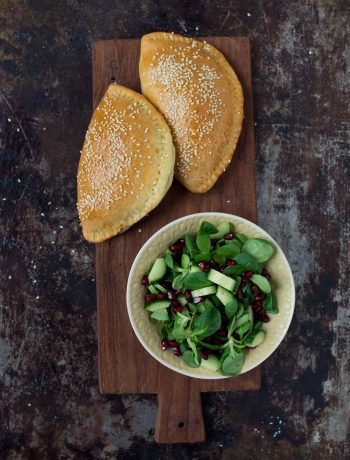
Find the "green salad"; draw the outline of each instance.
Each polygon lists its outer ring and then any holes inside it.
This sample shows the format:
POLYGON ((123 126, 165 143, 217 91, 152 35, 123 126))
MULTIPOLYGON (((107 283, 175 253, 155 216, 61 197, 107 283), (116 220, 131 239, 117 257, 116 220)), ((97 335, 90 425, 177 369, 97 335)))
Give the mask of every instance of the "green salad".
POLYGON ((160 347, 166 352, 172 352, 181 359, 191 368, 202 367, 212 371, 217 371, 226 376, 236 376, 240 374, 248 350, 259 345, 264 341, 266 332, 261 327, 270 320, 269 315, 278 313, 278 306, 270 284, 271 277, 264 267, 275 250, 269 241, 259 238, 248 238, 243 235, 234 233, 231 223, 225 222, 217 226, 207 222, 203 222, 197 235, 185 235, 173 243, 162 257, 157 258, 147 274, 143 276, 141 282, 146 288, 145 299, 145 308, 150 314, 150 318, 160 324, 160 347))

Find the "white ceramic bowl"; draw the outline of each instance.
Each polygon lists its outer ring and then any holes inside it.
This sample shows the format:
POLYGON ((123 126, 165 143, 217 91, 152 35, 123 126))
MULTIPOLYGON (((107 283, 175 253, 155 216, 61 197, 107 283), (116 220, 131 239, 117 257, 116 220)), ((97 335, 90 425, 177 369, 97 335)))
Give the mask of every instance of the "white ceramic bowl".
POLYGON ((295 299, 295 289, 293 277, 290 267, 286 258, 278 244, 263 230, 255 224, 238 216, 215 212, 205 212, 182 217, 168 224, 156 232, 142 247, 136 257, 130 271, 127 287, 127 305, 130 321, 136 335, 146 350, 158 361, 172 370, 191 377, 206 379, 217 379, 226 378, 218 372, 212 372, 200 367, 195 369, 187 367, 181 358, 174 356, 171 350, 162 351, 160 345, 159 324, 150 320, 149 314, 144 308, 144 298, 145 290, 140 281, 142 276, 150 267, 156 258, 164 253, 170 243, 187 233, 196 234, 202 222, 207 221, 215 225, 228 221, 232 223, 236 233, 240 233, 250 237, 261 237, 271 241, 275 249, 274 254, 268 262, 266 266, 272 277, 271 283, 278 302, 279 314, 275 315, 270 315, 271 321, 262 327, 266 332, 265 341, 256 348, 249 351, 241 373, 247 372, 260 364, 272 354, 280 344, 288 329, 293 316, 295 299))

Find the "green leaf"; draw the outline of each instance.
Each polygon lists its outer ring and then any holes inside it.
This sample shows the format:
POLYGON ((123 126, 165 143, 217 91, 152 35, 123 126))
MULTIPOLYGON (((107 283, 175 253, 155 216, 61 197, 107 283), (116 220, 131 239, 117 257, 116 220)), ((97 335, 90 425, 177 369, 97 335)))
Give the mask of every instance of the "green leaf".
POLYGON ((235 266, 230 266, 226 267, 223 273, 227 275, 239 275, 246 271, 244 266, 240 265, 233 265, 235 266))
POLYGON ((207 274, 203 272, 195 272, 193 273, 187 273, 184 278, 183 283, 184 288, 187 290, 193 290, 201 288, 211 286, 213 283, 207 279, 207 274))
POLYGON ((235 332, 239 334, 241 336, 243 335, 250 330, 251 326, 251 325, 250 321, 247 321, 246 323, 236 329, 235 332))
POLYGON ((181 264, 182 268, 187 269, 189 267, 190 263, 190 259, 188 255, 186 254, 182 254, 181 260, 181 264))
POLYGON ((172 288, 175 290, 182 289, 184 283, 183 281, 187 274, 188 273, 181 273, 180 275, 176 276, 172 282, 172 288))
POLYGON ((200 365, 200 361, 201 359, 199 355, 198 350, 194 341, 193 341, 189 338, 188 337, 187 342, 192 351, 194 356, 194 360, 196 364, 200 365))
POLYGON ((251 271, 255 272, 257 271, 259 267, 258 263, 254 257, 247 253, 243 252, 237 256, 233 259, 237 262, 237 265, 240 265, 244 267, 244 271, 251 271))
POLYGON ((251 281, 259 287, 262 292, 266 293, 270 293, 271 291, 271 287, 269 282, 264 276, 255 274, 251 277, 251 281))
POLYGON ((203 261, 208 262, 212 257, 213 256, 209 253, 198 253, 200 254, 196 254, 193 258, 195 262, 198 262, 203 261))
POLYGON ((227 245, 221 246, 216 250, 216 254, 224 256, 226 258, 230 258, 232 259, 241 253, 239 246, 234 243, 232 243, 227 245))
POLYGON ((247 253, 254 257, 258 263, 262 263, 267 261, 272 256, 273 252, 273 247, 270 242, 260 238, 251 238, 246 241, 244 245, 242 250, 247 253))
POLYGON ((245 242, 249 239, 244 235, 240 234, 236 234, 236 238, 240 240, 239 241, 243 244, 245 244, 245 242))
POLYGON ((209 336, 213 334, 220 328, 221 324, 221 316, 219 311, 214 307, 209 307, 200 315, 194 320, 192 334, 200 338, 204 338, 209 336))
POLYGON ((198 252, 196 247, 195 246, 193 238, 188 234, 186 234, 185 237, 185 245, 188 251, 192 258, 197 252, 198 252))
POLYGON ((222 374, 228 376, 235 376, 239 375, 242 369, 244 362, 244 354, 242 351, 241 353, 237 353, 234 357, 231 353, 226 357, 222 363, 221 368, 222 374))
POLYGON ((172 254, 166 254, 165 257, 165 262, 168 267, 172 270, 174 266, 174 261, 171 255, 172 254))
POLYGON ((151 318, 152 318, 159 321, 168 321, 169 319, 168 311, 165 307, 164 309, 158 310, 154 312, 151 314, 151 318))
POLYGON ((266 296, 265 300, 263 302, 263 306, 264 308, 268 313, 275 314, 279 313, 279 311, 277 303, 275 296, 271 293, 268 293, 266 296))
POLYGON ((227 336, 230 337, 231 337, 231 336, 233 332, 236 320, 235 316, 233 316, 229 322, 228 325, 228 332, 227 336))
POLYGON ((190 350, 186 350, 182 355, 182 358, 185 363, 188 367, 194 368, 198 368, 200 365, 200 364, 196 362, 194 353, 190 350))
POLYGON ((196 243, 200 251, 204 253, 209 253, 211 249, 211 241, 209 235, 200 233, 199 232, 196 238, 196 243))
POLYGON ((188 350, 187 342, 185 341, 183 341, 181 342, 179 347, 182 354, 187 350, 188 350))
POLYGON ((233 300, 227 303, 224 308, 225 308, 225 313, 228 319, 231 319, 236 313, 238 309, 238 303, 235 297, 233 300))
POLYGON ((210 235, 218 232, 218 230, 215 226, 208 222, 204 221, 205 222, 202 222, 199 232, 201 234, 210 235))
POLYGON ((263 322, 259 320, 254 324, 253 330, 258 331, 260 330, 263 324, 263 322))

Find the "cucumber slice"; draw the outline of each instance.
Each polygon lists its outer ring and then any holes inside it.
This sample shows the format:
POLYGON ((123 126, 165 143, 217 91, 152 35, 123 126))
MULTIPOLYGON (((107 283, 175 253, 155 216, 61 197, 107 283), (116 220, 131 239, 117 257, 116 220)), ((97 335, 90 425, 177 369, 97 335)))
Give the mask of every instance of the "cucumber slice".
POLYGON ((145 309, 151 312, 156 312, 154 311, 160 310, 166 308, 170 306, 171 302, 167 300, 157 300, 159 301, 155 301, 146 306, 145 309))
POLYGON ((208 280, 212 282, 221 286, 229 291, 233 291, 234 287, 236 283, 235 280, 214 269, 210 269, 209 273, 208 274, 208 280))
POLYGON ((210 235, 210 239, 220 239, 226 234, 231 232, 232 230, 232 228, 231 223, 227 222, 223 222, 217 226, 218 232, 210 235))
POLYGON ((200 272, 201 270, 198 266, 192 265, 190 268, 189 272, 191 273, 200 272))
POLYGON ((249 321, 249 317, 248 313, 246 313, 242 315, 235 323, 235 330, 238 327, 242 326, 244 324, 249 321))
POLYGON ((183 295, 181 295, 177 297, 177 300, 182 304, 180 305, 185 306, 187 304, 187 300, 185 296, 183 295))
POLYGON ((217 287, 215 286, 210 286, 208 287, 202 288, 191 291, 192 298, 193 297, 198 297, 210 295, 216 293, 217 287))
POLYGON ((255 347, 261 344, 264 340, 266 335, 264 331, 260 330, 261 331, 255 331, 253 330, 246 338, 244 342, 247 345, 253 347, 255 347))
POLYGON ((164 258, 157 258, 154 263, 152 267, 148 276, 149 282, 152 283, 159 280, 165 275, 167 267, 164 258))
POLYGON ((218 286, 217 290, 216 295, 223 305, 227 305, 230 302, 234 302, 234 297, 232 293, 226 289, 221 286, 218 286))
POLYGON ((151 319, 152 318, 159 321, 167 321, 169 320, 169 316, 168 312, 166 308, 165 308, 158 310, 154 311, 151 315, 151 319))
POLYGON ((218 358, 212 354, 209 354, 208 359, 206 360, 202 359, 201 362, 201 367, 202 367, 209 370, 214 372, 219 370, 220 366, 220 362, 218 358))

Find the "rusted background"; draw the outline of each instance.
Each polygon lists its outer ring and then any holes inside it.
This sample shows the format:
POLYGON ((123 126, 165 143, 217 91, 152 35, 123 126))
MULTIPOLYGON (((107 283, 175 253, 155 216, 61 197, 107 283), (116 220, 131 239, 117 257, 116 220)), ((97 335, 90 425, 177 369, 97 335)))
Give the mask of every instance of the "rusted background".
POLYGON ((349 1, 182 1, 0 0, 0 73, 1 249, 0 392, 0 458, 9 459, 236 459, 349 459, 350 392, 349 371, 349 206, 349 121, 350 80, 349 1), (285 342, 263 366, 263 386, 260 392, 203 395, 208 439, 204 445, 157 446, 152 440, 157 405, 154 396, 125 396, 103 397, 97 391, 94 248, 82 239, 76 212, 76 170, 83 138, 91 113, 91 42, 100 38, 136 37, 153 30, 173 31, 194 36, 217 35, 249 35, 252 44, 256 132, 256 162, 259 223, 281 244, 291 263, 297 286, 296 314, 285 342))

